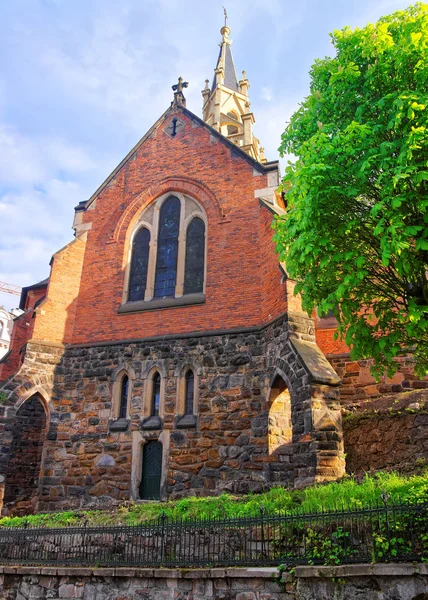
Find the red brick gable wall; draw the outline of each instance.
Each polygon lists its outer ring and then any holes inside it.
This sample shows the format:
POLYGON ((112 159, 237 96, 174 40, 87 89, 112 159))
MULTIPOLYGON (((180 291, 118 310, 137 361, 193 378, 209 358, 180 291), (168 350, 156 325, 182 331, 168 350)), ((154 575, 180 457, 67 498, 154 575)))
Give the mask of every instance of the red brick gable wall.
POLYGON ((18 317, 14 319, 9 352, 0 363, 0 381, 5 380, 16 372, 21 365, 23 358, 24 346, 33 335, 33 331, 36 317, 33 310, 36 302, 46 295, 47 286, 28 291, 25 303, 25 312, 18 317))
POLYGON ((269 314, 273 318, 286 309, 286 302, 280 287, 280 273, 271 236, 270 224, 272 217, 253 195, 255 190, 267 187, 267 174, 253 173, 253 166, 214 136, 196 121, 181 113, 185 126, 173 139, 162 131, 171 115, 141 146, 100 193, 83 218, 84 223, 91 222, 83 265, 80 291, 76 301, 76 316, 72 343, 82 343, 226 329, 264 324, 269 314), (208 218, 207 239, 208 243, 206 293, 206 304, 130 314, 117 314, 122 301, 126 260, 128 254, 130 233, 143 209, 167 191, 180 191, 193 197, 203 206, 208 218))

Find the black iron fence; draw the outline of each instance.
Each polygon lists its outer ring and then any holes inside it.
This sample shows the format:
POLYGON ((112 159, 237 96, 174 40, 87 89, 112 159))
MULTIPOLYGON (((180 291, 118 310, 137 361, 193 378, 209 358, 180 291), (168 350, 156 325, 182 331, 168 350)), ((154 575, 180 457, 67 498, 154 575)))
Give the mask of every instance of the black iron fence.
POLYGON ((298 513, 271 516, 262 512, 257 517, 217 520, 168 520, 164 515, 151 524, 106 527, 28 528, 0 528, 0 564, 37 564, 96 566, 178 567, 271 565, 288 564, 334 564, 366 562, 413 561, 428 560, 428 521, 427 504, 380 505, 358 510, 322 511, 310 514, 298 513))

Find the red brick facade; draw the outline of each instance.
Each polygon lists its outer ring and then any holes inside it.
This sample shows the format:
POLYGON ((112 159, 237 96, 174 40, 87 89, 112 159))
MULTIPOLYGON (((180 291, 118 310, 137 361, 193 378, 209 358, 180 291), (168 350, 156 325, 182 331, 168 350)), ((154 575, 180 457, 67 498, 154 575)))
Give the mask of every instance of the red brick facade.
POLYGON ((258 170, 241 156, 233 156, 229 147, 185 113, 180 116, 186 125, 175 138, 170 138, 160 125, 116 175, 114 179, 97 197, 95 210, 88 208, 84 214, 84 223, 91 223, 83 265, 80 291, 77 300, 75 325, 71 342, 78 343, 227 329, 261 324, 287 310, 280 284, 281 274, 274 248, 270 226, 272 215, 254 196, 255 190, 267 187, 267 175, 261 164, 258 170), (201 305, 130 314, 118 314, 124 287, 124 271, 132 228, 144 208, 163 193, 176 191, 185 193, 197 200, 205 210, 208 219, 207 244, 206 304, 201 305))
POLYGON ((24 313, 14 319, 13 328, 10 345, 10 350, 0 363, 0 381, 4 381, 9 377, 16 373, 21 365, 25 355, 25 345, 33 336, 36 314, 34 309, 35 305, 45 297, 47 289, 47 284, 28 291, 25 296, 25 300, 23 306, 24 313))

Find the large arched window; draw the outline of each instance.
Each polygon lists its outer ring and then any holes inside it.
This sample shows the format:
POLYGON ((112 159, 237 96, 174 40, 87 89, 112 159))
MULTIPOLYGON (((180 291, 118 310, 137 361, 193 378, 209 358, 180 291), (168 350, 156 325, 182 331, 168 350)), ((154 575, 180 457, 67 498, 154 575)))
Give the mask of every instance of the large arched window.
POLYGON ((185 272, 183 294, 203 292, 204 273, 205 253, 205 225, 202 219, 194 217, 187 228, 186 241, 185 272))
POLYGON ((205 303, 206 240, 207 236, 207 220, 203 207, 194 199, 180 192, 158 198, 141 213, 132 244, 131 259, 125 275, 126 287, 123 296, 123 302, 118 312, 126 313, 165 307, 205 303))
POLYGON ((127 414, 128 395, 129 385, 129 379, 127 375, 124 375, 121 382, 120 397, 119 418, 126 418, 127 414))
POLYGON ((185 376, 185 415, 194 415, 194 374, 192 370, 188 370, 185 376))
POLYGON ((129 290, 128 301, 144 300, 147 281, 149 255, 150 233, 148 229, 142 226, 137 232, 134 238, 132 248, 132 254, 129 285, 129 290))
POLYGON ((157 256, 154 295, 155 298, 169 297, 174 297, 175 293, 177 273, 178 245, 178 241, 180 222, 180 202, 178 198, 172 196, 163 203, 160 211, 159 228, 157 244, 157 256))

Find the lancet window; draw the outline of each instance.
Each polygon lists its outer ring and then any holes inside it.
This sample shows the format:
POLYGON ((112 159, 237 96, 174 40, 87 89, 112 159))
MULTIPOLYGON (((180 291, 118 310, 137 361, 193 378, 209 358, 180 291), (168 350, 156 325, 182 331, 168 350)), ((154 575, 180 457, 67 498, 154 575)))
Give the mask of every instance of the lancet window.
POLYGON ((121 382, 120 399, 119 414, 119 418, 126 418, 127 414, 128 397, 129 385, 129 379, 127 375, 124 375, 121 382))

